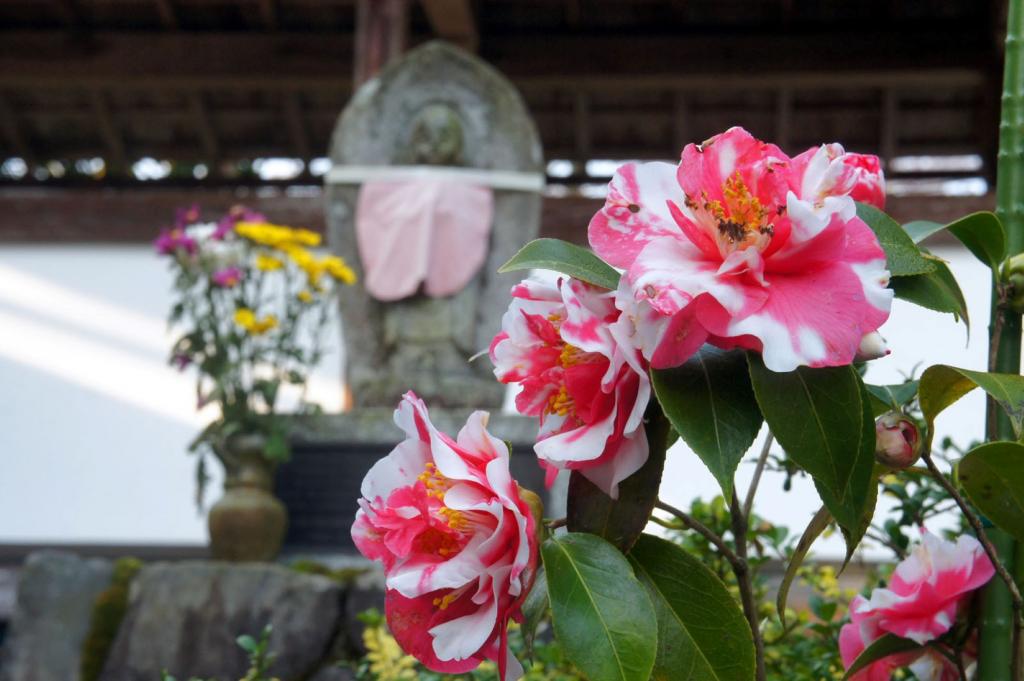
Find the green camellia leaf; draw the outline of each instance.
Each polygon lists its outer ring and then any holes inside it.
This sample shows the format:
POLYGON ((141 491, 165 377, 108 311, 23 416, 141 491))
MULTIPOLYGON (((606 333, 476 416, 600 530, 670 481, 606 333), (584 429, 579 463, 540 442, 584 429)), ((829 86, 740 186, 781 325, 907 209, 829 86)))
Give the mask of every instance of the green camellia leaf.
POLYGON ((549 269, 604 288, 612 290, 617 288, 620 275, 617 271, 589 250, 562 240, 549 238, 540 238, 528 243, 506 263, 499 268, 500 273, 532 269, 549 269))
POLYGON ((1024 541, 1024 445, 1012 442, 992 442, 976 447, 956 464, 957 479, 975 505, 994 524, 1019 540, 1024 541))
POLYGON ((533 645, 539 624, 549 610, 549 601, 546 572, 541 565, 530 591, 524 600, 521 609, 524 618, 521 629, 524 640, 527 655, 533 658, 533 645))
POLYGON ((929 221, 916 221, 905 224, 904 229, 911 237, 916 245, 928 237, 943 230, 947 230, 959 240, 983 263, 995 271, 1006 256, 1006 237, 1005 230, 1000 220, 994 213, 984 211, 970 214, 946 225, 929 221))
POLYGON ((675 430, 703 461, 719 483, 726 499, 731 498, 735 471, 744 454, 756 438, 763 420, 751 386, 745 354, 741 351, 724 351, 706 344, 682 366, 665 370, 651 370, 652 384, 658 400, 675 430))
POLYGON ((860 445, 843 496, 838 496, 822 485, 819 480, 815 480, 815 485, 820 497, 841 529, 847 548, 844 565, 849 561, 871 523, 877 501, 878 481, 881 471, 876 465, 874 454, 876 446, 875 424, 867 390, 861 385, 863 415, 862 428, 859 439, 860 445))
POLYGON ((646 591, 634 575, 629 562, 614 546, 593 534, 570 533, 545 540, 541 550, 547 578, 554 632, 570 661, 591 681, 647 681, 650 677, 658 649, 658 624, 654 608, 646 591))
POLYGON ((874 232, 886 254, 887 267, 893 277, 899 277, 923 274, 934 271, 934 265, 925 258, 911 238, 898 223, 885 213, 870 205, 857 202, 857 214, 874 232))
POLYGON ((994 271, 998 270, 1001 263, 1006 256, 1006 233, 998 217, 992 212, 984 211, 974 213, 963 217, 947 225, 946 229, 956 237, 977 258, 983 263, 987 265, 994 271))
POLYGON ((865 411, 860 377, 851 365, 813 369, 803 367, 791 372, 774 372, 766 368, 760 356, 754 353, 748 353, 748 362, 755 396, 767 423, 788 457, 811 475, 817 483, 830 491, 839 502, 844 501, 852 477, 861 469, 857 465, 861 455, 865 411))
POLYGON ((828 526, 832 518, 827 508, 823 506, 813 517, 800 538, 795 548, 777 593, 776 605, 781 621, 784 626, 786 621, 785 612, 789 591, 800 567, 814 542, 828 526))
POLYGON ((903 226, 904 231, 909 235, 915 244, 919 244, 929 237, 945 229, 946 225, 936 222, 924 220, 919 220, 906 223, 903 226))
POLYGON ((755 664, 753 643, 750 628, 736 601, 716 575, 707 568, 702 561, 671 542, 645 534, 640 537, 629 556, 637 577, 646 589, 654 606, 658 628, 658 648, 651 679, 658 681, 750 681, 754 676, 755 664))
POLYGON ((588 532, 606 539, 624 552, 628 551, 645 528, 656 501, 664 467, 666 447, 670 426, 657 404, 653 402, 647 410, 645 427, 649 446, 648 460, 638 471, 620 483, 618 499, 612 499, 578 471, 573 471, 569 479, 567 509, 567 527, 572 532, 588 532))
POLYGON ((891 284, 896 297, 934 311, 952 313, 957 321, 963 318, 965 325, 969 327, 969 319, 966 301, 958 283, 946 263, 936 257, 928 256, 935 269, 931 272, 918 275, 893 278, 891 284))
POLYGON ((870 396, 873 415, 878 416, 888 411, 900 408, 912 401, 917 394, 920 381, 912 380, 901 384, 883 385, 864 384, 870 396))
POLYGON ((911 640, 902 638, 892 634, 886 633, 869 645, 855 660, 843 676, 843 681, 847 681, 858 672, 875 662, 891 655, 918 650, 923 650, 924 647, 911 640))
POLYGON ((938 414, 972 390, 979 387, 986 391, 1005 411, 1009 417, 1017 437, 1021 436, 1022 424, 1024 424, 1024 377, 1014 374, 1004 374, 973 371, 945 365, 934 365, 925 370, 920 379, 919 396, 921 408, 929 427, 929 447, 934 428, 934 421, 938 414))

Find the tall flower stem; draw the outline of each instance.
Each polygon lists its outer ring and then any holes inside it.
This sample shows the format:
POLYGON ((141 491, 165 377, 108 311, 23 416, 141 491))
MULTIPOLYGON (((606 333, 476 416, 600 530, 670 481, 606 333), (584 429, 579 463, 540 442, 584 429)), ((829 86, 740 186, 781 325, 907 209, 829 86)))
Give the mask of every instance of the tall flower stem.
MULTIPOLYGON (((1024 12, 1021 0, 1009 0, 999 147, 997 166, 996 211, 1007 232, 1008 253, 1010 257, 1024 251, 1024 124, 1024 12)), ((979 681, 1022 681, 1020 657, 1021 635, 1019 623, 1020 613, 1014 611, 1009 591, 1001 580, 992 580, 984 590, 979 651, 979 681)), ((989 371, 1017 374, 1020 370, 1021 348, 1021 316, 1006 305, 1008 290, 997 273, 992 294, 989 371)), ((1010 421, 990 398, 987 405, 986 440, 1015 439, 1010 421)), ((1013 572, 1016 547, 1012 537, 997 528, 991 528, 987 533, 1004 566, 1013 572)), ((1023 567, 1018 565, 1016 574, 1019 581, 1023 567)))
POLYGON ((754 594, 751 573, 749 567, 747 552, 747 542, 748 518, 740 504, 738 497, 734 488, 731 503, 730 510, 732 522, 732 530, 736 547, 736 553, 739 560, 737 564, 733 566, 738 585, 744 612, 751 627, 756 658, 756 681, 765 681, 766 677, 765 654, 763 638, 760 627, 760 620, 757 601, 754 594))

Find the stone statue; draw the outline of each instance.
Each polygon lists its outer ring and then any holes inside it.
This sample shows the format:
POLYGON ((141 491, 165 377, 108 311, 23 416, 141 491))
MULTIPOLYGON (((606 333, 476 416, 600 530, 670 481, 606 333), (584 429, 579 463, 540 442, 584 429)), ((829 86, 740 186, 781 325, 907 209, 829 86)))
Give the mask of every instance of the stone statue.
POLYGON ((508 305, 508 292, 522 274, 500 275, 495 270, 538 232, 543 181, 541 149, 536 129, 518 93, 503 77, 479 59, 449 44, 434 41, 416 49, 359 88, 335 126, 330 153, 333 167, 327 179, 326 194, 329 243, 333 251, 345 258, 363 279, 364 270, 354 229, 360 185, 370 179, 438 176, 490 187, 493 191, 493 218, 486 257, 480 269, 462 289, 447 297, 430 297, 419 291, 401 300, 381 301, 370 295, 364 286, 345 287, 340 293, 347 379, 355 407, 394 407, 402 393, 412 388, 431 405, 498 409, 503 401, 504 387, 494 379, 487 358, 470 359, 487 348, 508 305))

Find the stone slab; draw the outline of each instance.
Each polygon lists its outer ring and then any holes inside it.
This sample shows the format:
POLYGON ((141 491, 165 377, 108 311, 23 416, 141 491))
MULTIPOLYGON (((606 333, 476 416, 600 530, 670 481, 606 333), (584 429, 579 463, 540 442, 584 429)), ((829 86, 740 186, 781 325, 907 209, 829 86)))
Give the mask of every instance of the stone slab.
POLYGON ((76 681, 79 677, 82 644, 88 634, 95 598, 109 586, 113 572, 112 562, 101 559, 83 559, 73 554, 53 551, 31 553, 20 573, 15 608, 0 656, 0 681, 76 681))

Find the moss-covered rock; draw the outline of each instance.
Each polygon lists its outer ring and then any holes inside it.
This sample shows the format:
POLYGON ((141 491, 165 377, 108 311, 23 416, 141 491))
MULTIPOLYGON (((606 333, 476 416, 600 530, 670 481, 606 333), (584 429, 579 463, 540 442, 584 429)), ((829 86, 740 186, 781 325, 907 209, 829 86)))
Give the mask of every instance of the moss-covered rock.
POLYGON ((116 560, 110 586, 96 597, 88 633, 83 644, 80 668, 80 681, 96 681, 99 677, 108 654, 127 610, 129 593, 132 582, 142 566, 142 562, 134 558, 127 557, 116 560))

